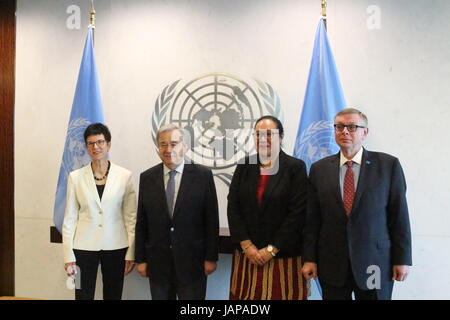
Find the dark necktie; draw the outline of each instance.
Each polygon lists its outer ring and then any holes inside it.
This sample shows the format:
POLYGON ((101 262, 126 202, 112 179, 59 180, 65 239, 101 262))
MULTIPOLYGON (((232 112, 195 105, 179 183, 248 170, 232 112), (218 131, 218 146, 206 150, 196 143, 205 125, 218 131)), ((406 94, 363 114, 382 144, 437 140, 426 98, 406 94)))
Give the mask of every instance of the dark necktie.
POLYGON ((348 161, 347 163, 346 161, 347 168, 344 180, 344 206, 347 216, 349 216, 352 209, 353 202, 354 200, 355 190, 354 177, 354 173, 352 169, 353 162, 352 161, 348 161))
POLYGON ((175 179, 176 171, 172 169, 169 173, 169 178, 166 189, 166 196, 169 213, 170 217, 173 215, 175 191, 175 179))

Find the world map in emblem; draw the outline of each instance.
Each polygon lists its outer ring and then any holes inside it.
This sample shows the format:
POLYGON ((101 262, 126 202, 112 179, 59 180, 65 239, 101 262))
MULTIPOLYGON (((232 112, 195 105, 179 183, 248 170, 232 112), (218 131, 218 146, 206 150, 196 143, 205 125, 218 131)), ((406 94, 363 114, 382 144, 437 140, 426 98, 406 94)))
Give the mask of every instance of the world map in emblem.
POLYGON ((212 73, 197 78, 181 85, 179 80, 167 86, 158 97, 152 117, 152 134, 156 146, 156 133, 161 126, 171 123, 176 125, 183 129, 189 138, 187 142, 189 149, 185 157, 192 162, 202 164, 212 169, 215 175, 226 183, 231 181, 231 168, 247 155, 255 152, 252 131, 256 120, 263 115, 272 115, 278 118, 282 117, 279 98, 271 86, 258 80, 247 82, 234 75, 222 73, 212 73))

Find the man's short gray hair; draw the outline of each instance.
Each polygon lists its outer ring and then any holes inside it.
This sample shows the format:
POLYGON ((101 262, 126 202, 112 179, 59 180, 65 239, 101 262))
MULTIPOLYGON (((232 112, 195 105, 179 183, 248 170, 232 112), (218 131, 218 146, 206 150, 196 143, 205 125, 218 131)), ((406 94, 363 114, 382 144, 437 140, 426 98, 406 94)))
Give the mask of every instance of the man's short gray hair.
POLYGON ((157 145, 159 145, 159 138, 162 133, 169 132, 176 130, 177 130, 180 132, 181 136, 181 141, 184 141, 185 135, 184 130, 179 127, 176 125, 171 123, 160 127, 158 131, 157 130, 156 139, 157 145))
POLYGON ((364 122, 365 127, 368 127, 368 119, 366 115, 364 113, 357 109, 353 108, 347 108, 336 114, 336 115, 334 118, 335 121, 338 116, 349 114, 358 114, 360 117, 364 122))

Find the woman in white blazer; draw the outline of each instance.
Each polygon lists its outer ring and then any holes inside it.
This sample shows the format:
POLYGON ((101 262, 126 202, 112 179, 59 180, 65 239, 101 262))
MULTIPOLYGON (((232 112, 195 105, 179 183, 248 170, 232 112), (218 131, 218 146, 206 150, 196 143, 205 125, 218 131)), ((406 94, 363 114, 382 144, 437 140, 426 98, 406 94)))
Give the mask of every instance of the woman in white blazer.
POLYGON ((95 287, 98 267, 100 263, 103 279, 103 299, 108 300, 121 300, 124 277, 134 269, 134 253, 136 210, 136 196, 132 181, 132 176, 131 172, 110 162, 107 158, 111 145, 111 135, 108 128, 100 123, 88 125, 85 131, 84 137, 88 153, 92 159, 91 164, 69 173, 67 191, 67 203, 62 231, 65 268, 68 274, 77 276, 77 288, 75 292, 75 300, 94 300, 95 287))

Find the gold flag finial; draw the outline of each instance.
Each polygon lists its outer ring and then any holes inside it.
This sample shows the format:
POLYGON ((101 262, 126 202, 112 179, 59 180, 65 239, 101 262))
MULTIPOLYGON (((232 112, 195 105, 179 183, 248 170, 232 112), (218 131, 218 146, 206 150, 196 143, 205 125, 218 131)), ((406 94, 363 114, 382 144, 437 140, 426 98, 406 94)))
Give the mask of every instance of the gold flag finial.
POLYGON ((94 6, 94 1, 92 0, 91 3, 90 19, 90 23, 92 27, 95 27, 95 14, 96 14, 94 6))
POLYGON ((322 15, 324 23, 325 29, 327 29, 327 14, 326 16, 327 1, 325 0, 321 0, 322 11, 322 15))
POLYGON ((327 1, 326 0, 322 0, 321 4, 322 10, 322 16, 325 17, 326 17, 326 16, 327 1))

